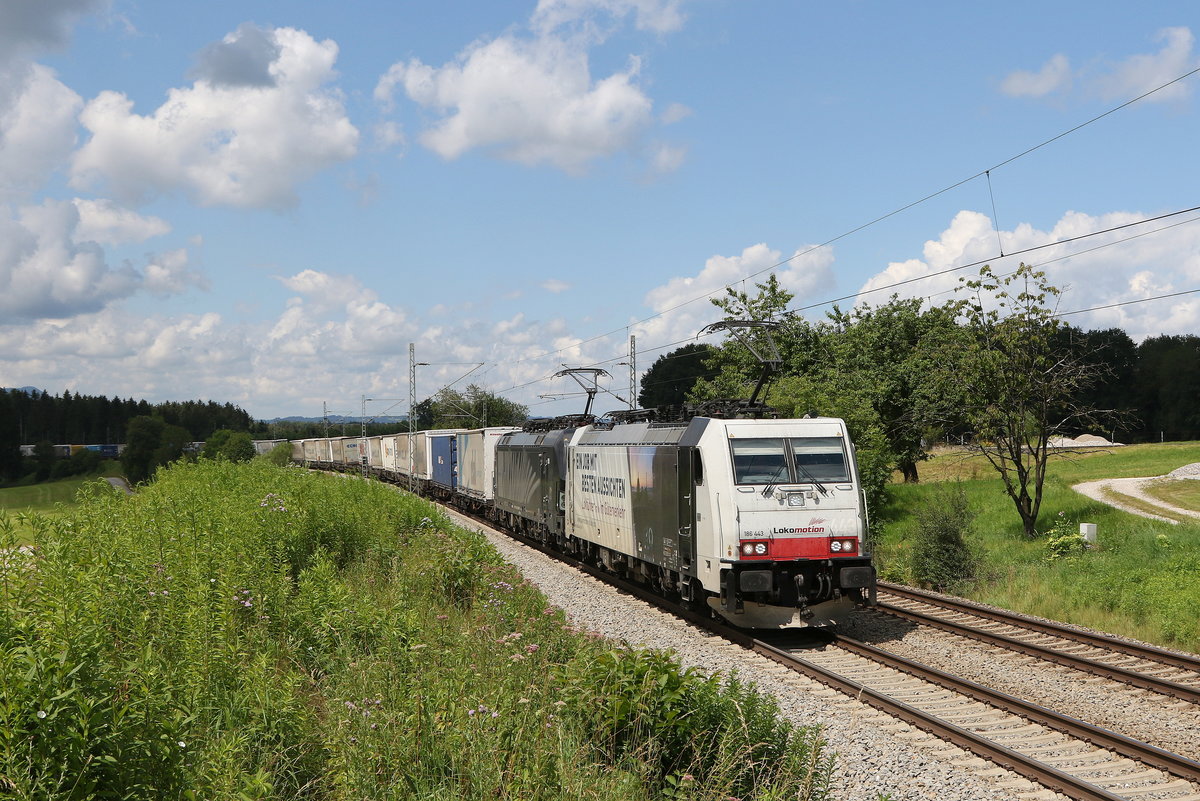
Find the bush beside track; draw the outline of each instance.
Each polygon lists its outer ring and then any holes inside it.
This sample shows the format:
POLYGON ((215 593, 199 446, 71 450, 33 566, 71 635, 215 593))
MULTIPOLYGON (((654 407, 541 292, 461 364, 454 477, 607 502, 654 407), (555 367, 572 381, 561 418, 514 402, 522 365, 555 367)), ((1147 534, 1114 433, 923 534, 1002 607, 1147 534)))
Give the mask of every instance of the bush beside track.
POLYGON ((340 479, 258 462, 242 465, 203 461, 160 470, 157 481, 128 498, 99 481, 84 487, 77 506, 32 521, 36 552, 15 551, 14 520, 0 514, 0 593, 0 788, 11 798, 228 798, 232 799, 519 798, 523 799, 778 798, 825 799, 831 767, 815 732, 780 722, 772 702, 744 684, 683 670, 669 655, 623 648, 574 629, 477 534, 452 526, 428 504, 373 482, 340 479))

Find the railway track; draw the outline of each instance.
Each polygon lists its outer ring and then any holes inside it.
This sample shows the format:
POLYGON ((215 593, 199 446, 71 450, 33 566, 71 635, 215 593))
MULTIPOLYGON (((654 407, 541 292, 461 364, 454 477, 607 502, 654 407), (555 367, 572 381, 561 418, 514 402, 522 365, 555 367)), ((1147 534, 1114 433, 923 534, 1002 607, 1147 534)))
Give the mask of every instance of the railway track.
POLYGON ((1039 706, 844 637, 837 637, 832 648, 821 651, 754 640, 748 647, 934 735, 1068 797, 1082 801, 1149 798, 1177 801, 1200 801, 1200 764, 1039 706))
POLYGON ((1110 636, 1085 632, 1053 622, 1037 620, 955 599, 950 599, 903 586, 880 583, 881 599, 877 607, 879 611, 986 643, 1200 705, 1200 659, 1155 647, 1128 642, 1110 636))

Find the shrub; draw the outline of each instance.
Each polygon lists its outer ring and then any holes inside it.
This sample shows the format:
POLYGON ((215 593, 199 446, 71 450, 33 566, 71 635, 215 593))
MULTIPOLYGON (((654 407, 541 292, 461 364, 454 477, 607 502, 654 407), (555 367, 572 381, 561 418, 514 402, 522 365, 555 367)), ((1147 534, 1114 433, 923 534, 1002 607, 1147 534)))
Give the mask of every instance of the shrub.
POLYGON ((1077 525, 1066 516, 1065 512, 1059 512, 1051 529, 1046 532, 1043 548, 1046 561, 1053 562, 1058 560, 1075 558, 1085 553, 1087 548, 1087 543, 1077 525))
POLYGON ((962 487, 947 485, 938 487, 915 513, 917 524, 911 551, 911 566, 912 580, 918 585, 956 592, 976 578, 979 562, 968 541, 974 517, 962 487))
POLYGON ((291 463, 292 457, 292 447, 291 443, 286 441, 278 444, 271 449, 266 455, 265 459, 272 464, 281 467, 286 466, 291 463))

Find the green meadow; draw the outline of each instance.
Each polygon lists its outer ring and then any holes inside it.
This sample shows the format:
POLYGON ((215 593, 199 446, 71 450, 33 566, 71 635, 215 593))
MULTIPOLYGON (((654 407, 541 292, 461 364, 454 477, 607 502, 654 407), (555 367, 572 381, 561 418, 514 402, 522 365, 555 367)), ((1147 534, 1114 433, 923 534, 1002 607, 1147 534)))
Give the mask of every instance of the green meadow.
MULTIPOLYGON (((1200 442, 1127 446, 1054 458, 1048 470, 1039 528, 1044 534, 1033 540, 1025 537, 1013 506, 993 468, 981 456, 945 450, 921 465, 921 484, 889 486, 889 503, 879 524, 875 551, 882 579, 909 582, 921 531, 916 521, 918 511, 944 504, 947 491, 964 493, 973 518, 967 538, 977 560, 976 578, 953 588, 958 593, 983 602, 1192 651, 1200 651, 1200 521, 1186 521, 1177 525, 1142 518, 1090 499, 1070 489, 1075 484, 1098 479, 1160 476, 1186 464, 1200 462, 1200 442), (1063 548, 1056 534, 1075 532, 1084 521, 1098 526, 1098 543, 1094 549, 1063 548)), ((1161 498, 1184 508, 1200 509, 1200 481, 1183 481, 1157 487, 1161 498)))

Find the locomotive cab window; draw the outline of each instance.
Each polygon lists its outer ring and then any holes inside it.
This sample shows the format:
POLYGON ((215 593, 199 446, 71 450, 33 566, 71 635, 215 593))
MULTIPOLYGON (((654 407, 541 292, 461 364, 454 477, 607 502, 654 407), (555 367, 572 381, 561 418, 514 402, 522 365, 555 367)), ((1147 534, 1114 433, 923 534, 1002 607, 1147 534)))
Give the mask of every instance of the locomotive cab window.
POLYGON ((845 482, 850 480, 845 451, 841 439, 836 437, 813 437, 791 439, 792 452, 799 480, 803 481, 807 478, 822 482, 845 482))
POLYGON ((843 440, 837 437, 795 437, 791 438, 751 438, 730 440, 735 482, 741 485, 760 485, 786 483, 811 483, 844 482, 851 480, 843 440))
POLYGON ((779 438, 749 438, 730 440, 736 484, 765 484, 790 482, 790 472, 784 440, 779 438))

